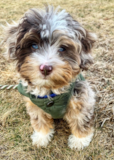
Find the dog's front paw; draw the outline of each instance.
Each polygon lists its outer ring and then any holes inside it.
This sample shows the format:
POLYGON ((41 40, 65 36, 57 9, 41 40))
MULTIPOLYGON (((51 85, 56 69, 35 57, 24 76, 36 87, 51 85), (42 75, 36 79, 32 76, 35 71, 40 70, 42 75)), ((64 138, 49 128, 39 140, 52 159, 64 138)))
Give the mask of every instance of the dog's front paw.
POLYGON ((90 143, 93 136, 93 133, 85 137, 81 138, 77 138, 76 136, 72 135, 70 135, 68 141, 68 145, 71 149, 75 149, 80 150, 88 146, 90 143))
POLYGON ((46 147, 51 140, 53 136, 54 132, 54 131, 52 128, 48 134, 44 134, 41 132, 34 132, 32 136, 31 134, 32 143, 33 145, 37 145, 38 149, 40 147, 46 147))

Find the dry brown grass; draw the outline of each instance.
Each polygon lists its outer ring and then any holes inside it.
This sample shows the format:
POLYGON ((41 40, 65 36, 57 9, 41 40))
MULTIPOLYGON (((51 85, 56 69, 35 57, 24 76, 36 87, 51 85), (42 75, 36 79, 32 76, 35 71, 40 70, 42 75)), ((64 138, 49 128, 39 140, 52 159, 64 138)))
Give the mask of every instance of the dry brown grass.
MULTIPOLYGON (((97 45, 93 53, 95 61, 94 65, 90 69, 89 71, 85 73, 86 78, 89 80, 93 87, 96 92, 96 97, 97 101, 95 111, 95 134, 90 146, 82 151, 73 151, 68 148, 67 143, 68 136, 70 133, 69 129, 66 123, 62 120, 55 120, 56 128, 56 132, 54 138, 47 148, 43 149, 38 149, 32 145, 30 137, 33 131, 30 124, 29 117, 26 112, 25 106, 22 99, 21 95, 15 90, 0 90, 0 159, 17 160, 83 160, 114 160, 114 1, 112 0, 58 0, 54 1, 50 0, 31 0, 0 0, 0 23, 5 24, 6 19, 10 24, 12 19, 16 21, 30 8, 35 7, 42 7, 46 3, 52 4, 55 6, 61 5, 60 6, 65 9, 69 12, 80 22, 88 29, 94 32, 98 35, 98 40, 97 45)), ((13 68, 13 64, 11 64, 3 58, 2 54, 4 49, 0 49, 0 84, 16 84, 15 70, 13 68)), ((0 42, 3 38, 3 34, 1 34, 0 42)))

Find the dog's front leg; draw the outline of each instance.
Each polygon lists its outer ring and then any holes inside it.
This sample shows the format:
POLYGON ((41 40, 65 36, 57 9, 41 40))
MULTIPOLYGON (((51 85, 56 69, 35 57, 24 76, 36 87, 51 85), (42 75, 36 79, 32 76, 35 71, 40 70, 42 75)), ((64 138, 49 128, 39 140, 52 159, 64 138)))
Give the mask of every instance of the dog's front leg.
POLYGON ((72 149, 79 149, 77 150, 83 149, 83 148, 88 146, 90 143, 93 136, 93 130, 94 132, 93 123, 93 118, 94 120, 93 111, 93 106, 89 106, 91 105, 87 103, 84 104, 84 103, 80 101, 75 101, 73 98, 70 102, 67 113, 66 114, 64 118, 68 123, 72 133, 69 137, 68 142, 68 146, 72 149))
POLYGON ((27 103, 26 105, 28 114, 30 115, 31 123, 34 130, 34 132, 32 136, 31 136, 33 144, 33 145, 37 145, 37 147, 46 147, 51 140, 51 137, 52 139, 54 133, 53 124, 53 120, 50 115, 46 113, 41 109, 37 106, 31 102, 29 98, 25 98, 25 100, 27 103))

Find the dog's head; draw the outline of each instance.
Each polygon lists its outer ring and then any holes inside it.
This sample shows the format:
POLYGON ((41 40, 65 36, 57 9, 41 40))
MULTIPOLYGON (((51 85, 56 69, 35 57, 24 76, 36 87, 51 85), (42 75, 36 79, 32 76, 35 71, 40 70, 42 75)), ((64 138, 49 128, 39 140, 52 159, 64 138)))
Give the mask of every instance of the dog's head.
POLYGON ((19 23, 13 26, 9 27, 7 34, 6 40, 8 47, 8 54, 10 58, 17 61, 17 69, 23 79, 29 83, 30 85, 43 87, 46 88, 52 88, 57 89, 68 85, 79 73, 81 69, 88 69, 88 64, 92 64, 92 58, 90 54, 96 38, 95 34, 91 33, 86 30, 64 10, 58 12, 57 8, 54 12, 53 7, 48 6, 45 10, 31 9, 27 12, 25 14, 19 22, 19 23))

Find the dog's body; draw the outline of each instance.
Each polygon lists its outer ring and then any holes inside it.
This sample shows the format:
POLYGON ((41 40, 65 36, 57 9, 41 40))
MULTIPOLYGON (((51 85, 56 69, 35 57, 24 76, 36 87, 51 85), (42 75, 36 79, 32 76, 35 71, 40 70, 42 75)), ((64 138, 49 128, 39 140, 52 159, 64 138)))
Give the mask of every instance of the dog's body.
MULTIPOLYGON (((94 98, 94 94, 87 81, 83 81, 77 80, 78 75, 79 76, 81 69, 88 69, 88 64, 92 64, 92 59, 90 53, 94 43, 96 41, 96 37, 94 34, 87 31, 64 10, 58 12, 57 8, 54 12, 53 7, 48 6, 45 10, 41 10, 33 9, 29 10, 19 22, 19 23, 15 25, 10 27, 7 32, 6 40, 8 47, 7 51, 10 58, 17 61, 17 70, 20 75, 21 82, 22 86, 26 88, 26 93, 33 95, 37 98, 43 99, 45 104, 45 100, 54 101, 50 94, 54 94, 55 98, 66 93, 67 93, 71 85, 74 84, 72 89, 70 98, 67 105, 66 109, 64 112, 63 117, 68 123, 71 130, 72 135, 70 135, 68 140, 68 144, 70 148, 81 149, 89 145, 93 135, 93 123, 94 105, 95 101, 94 98), (43 97, 47 94, 47 98, 43 97)), ((31 136, 33 143, 39 147, 42 146, 47 146, 53 135, 54 131, 53 116, 49 113, 45 112, 42 108, 35 104, 31 101, 30 97, 25 96, 25 100, 27 103, 27 111, 30 116, 31 122, 34 132, 32 136, 31 136)), ((52 104, 46 107, 51 107, 54 105, 52 104)))

